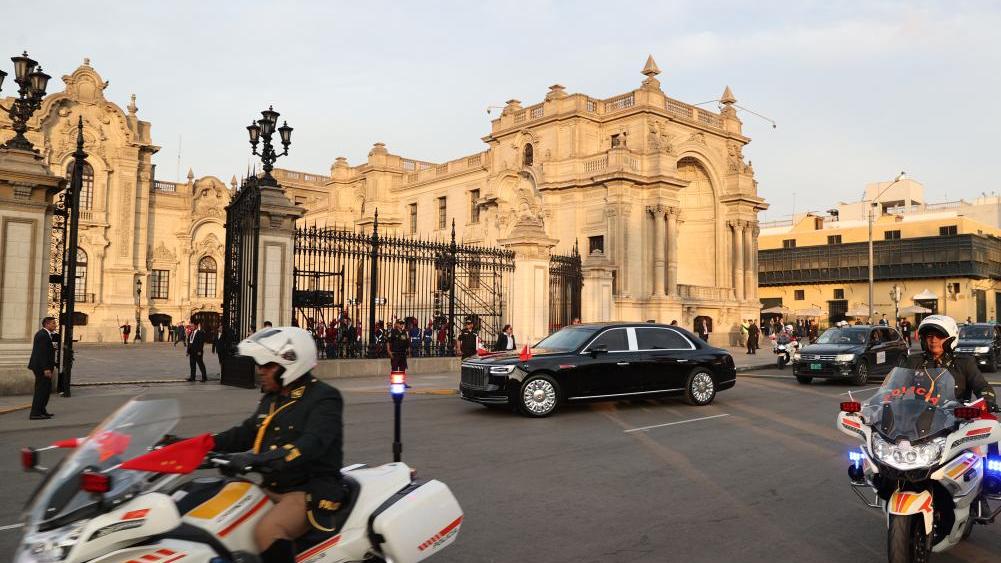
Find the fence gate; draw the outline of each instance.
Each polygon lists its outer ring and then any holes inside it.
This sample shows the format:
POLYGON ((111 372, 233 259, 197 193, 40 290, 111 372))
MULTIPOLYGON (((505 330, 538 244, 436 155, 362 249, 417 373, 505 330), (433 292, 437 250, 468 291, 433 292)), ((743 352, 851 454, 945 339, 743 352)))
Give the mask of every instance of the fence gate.
POLYGON ((251 176, 245 180, 226 209, 226 229, 222 325, 233 330, 237 340, 244 338, 258 328, 256 318, 256 297, 260 203, 260 191, 257 177, 251 176))
POLYGON ((550 293, 549 331, 554 332, 570 324, 581 316, 581 297, 583 282, 582 264, 576 243, 570 255, 551 255, 549 273, 550 293))
POLYGON ((472 319, 483 343, 490 348, 507 319, 514 258, 513 252, 500 249, 456 244, 453 224, 451 241, 444 242, 380 235, 377 214, 371 235, 341 229, 315 226, 296 228, 294 254, 293 319, 300 326, 314 333, 324 358, 377 357, 385 354, 383 334, 396 319, 403 320, 416 342, 413 355, 452 355, 454 339, 464 320, 472 319), (335 325, 336 330, 321 336, 319 328, 335 325))

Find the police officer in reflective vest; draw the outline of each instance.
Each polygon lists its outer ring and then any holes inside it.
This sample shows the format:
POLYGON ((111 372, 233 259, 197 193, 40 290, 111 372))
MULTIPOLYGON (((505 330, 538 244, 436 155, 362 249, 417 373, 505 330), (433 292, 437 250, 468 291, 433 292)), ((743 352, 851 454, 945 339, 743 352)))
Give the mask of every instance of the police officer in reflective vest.
POLYGON ((275 504, 255 526, 254 537, 263 562, 294 562, 293 541, 312 527, 322 531, 333 531, 335 515, 344 496, 341 479, 343 432, 343 402, 338 390, 314 378, 309 371, 317 365, 317 351, 312 336, 300 327, 264 328, 240 343, 237 354, 253 358, 265 393, 255 413, 240 424, 214 436, 216 452, 241 452, 230 457, 231 467, 265 468, 263 486, 275 504))
POLYGON ((409 335, 405 329, 403 321, 398 319, 394 324, 394 328, 390 331, 388 340, 386 344, 386 351, 390 358, 392 371, 406 371, 407 367, 407 357, 410 350, 410 339, 409 335))

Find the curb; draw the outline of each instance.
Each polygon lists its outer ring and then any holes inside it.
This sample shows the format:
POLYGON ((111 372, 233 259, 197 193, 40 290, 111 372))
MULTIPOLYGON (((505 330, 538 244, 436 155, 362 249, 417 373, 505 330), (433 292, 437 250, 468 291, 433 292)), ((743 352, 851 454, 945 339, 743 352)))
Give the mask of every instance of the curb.
MULTIPOLYGON (((155 384, 182 383, 190 381, 184 379, 158 379, 154 380, 139 380, 117 381, 94 382, 76 383, 72 383, 70 387, 112 386, 110 385, 132 385, 155 384)), ((219 380, 209 380, 209 382, 217 381, 219 380)))
POLYGON ((31 403, 24 404, 0 409, 0 415, 8 414, 27 409, 31 407, 31 403))
POLYGON ((735 369, 736 373, 748 372, 753 371, 762 370, 777 367, 775 363, 769 363, 767 364, 757 364, 745 366, 736 367, 735 369))

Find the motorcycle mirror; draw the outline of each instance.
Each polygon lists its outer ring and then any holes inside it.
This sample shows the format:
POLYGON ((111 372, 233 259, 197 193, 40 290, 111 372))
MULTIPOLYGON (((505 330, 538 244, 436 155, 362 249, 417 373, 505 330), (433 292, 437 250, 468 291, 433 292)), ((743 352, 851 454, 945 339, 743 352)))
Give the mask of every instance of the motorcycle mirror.
POLYGON ((28 447, 21 449, 21 463, 24 471, 33 471, 38 464, 38 453, 35 449, 28 447))
POLYGON ((958 407, 954 409, 954 414, 956 418, 960 419, 971 420, 980 418, 981 414, 981 409, 974 407, 958 407))
POLYGON ((840 410, 847 413, 857 413, 861 411, 861 403, 857 401, 848 401, 840 403, 840 410))

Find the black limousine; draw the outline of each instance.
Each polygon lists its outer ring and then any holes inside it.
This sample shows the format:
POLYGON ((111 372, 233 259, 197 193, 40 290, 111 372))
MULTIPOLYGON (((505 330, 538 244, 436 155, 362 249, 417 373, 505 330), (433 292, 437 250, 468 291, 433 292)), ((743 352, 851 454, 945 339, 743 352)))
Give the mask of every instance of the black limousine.
POLYGON ((518 351, 466 359, 461 366, 460 395, 463 399, 487 405, 502 405, 511 407, 530 417, 544 417, 553 414, 562 402, 651 396, 674 393, 681 394, 689 404, 708 405, 718 392, 734 386, 736 378, 734 362, 729 353, 706 343, 688 331, 676 326, 647 323, 590 323, 568 326, 550 335, 530 349, 530 357, 518 351))

